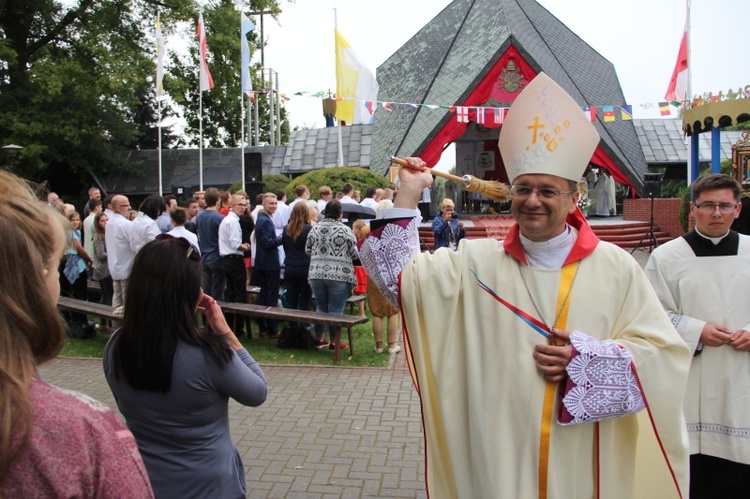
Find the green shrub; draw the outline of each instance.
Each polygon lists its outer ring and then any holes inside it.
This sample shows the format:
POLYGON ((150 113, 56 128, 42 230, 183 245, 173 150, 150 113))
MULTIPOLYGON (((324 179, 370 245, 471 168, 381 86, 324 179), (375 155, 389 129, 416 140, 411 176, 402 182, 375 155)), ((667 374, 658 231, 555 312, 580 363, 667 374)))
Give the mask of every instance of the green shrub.
POLYGON ((386 177, 372 172, 368 169, 360 167, 334 167, 315 170, 302 175, 291 181, 285 188, 288 199, 294 199, 295 195, 294 190, 297 185, 302 184, 306 185, 309 189, 311 194, 311 198, 318 199, 318 189, 324 185, 328 185, 334 193, 341 190, 346 183, 351 183, 355 189, 360 191, 363 197, 367 188, 373 186, 377 188, 387 188, 390 182, 386 177))

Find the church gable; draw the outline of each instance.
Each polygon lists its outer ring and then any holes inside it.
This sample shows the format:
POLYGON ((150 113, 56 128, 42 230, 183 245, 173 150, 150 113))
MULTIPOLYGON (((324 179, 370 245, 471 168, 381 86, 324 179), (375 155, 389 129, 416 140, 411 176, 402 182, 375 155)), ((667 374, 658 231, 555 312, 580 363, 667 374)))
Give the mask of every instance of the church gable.
MULTIPOLYGON (((377 74, 381 90, 379 100, 462 106, 493 105, 507 95, 484 96, 480 102, 469 102, 470 98, 484 93, 478 87, 487 84, 490 71, 499 71, 491 78, 497 80, 503 70, 513 75, 514 68, 505 63, 499 68, 499 61, 511 50, 515 50, 533 72, 545 71, 582 105, 624 104, 625 101, 613 66, 534 0, 455 0, 379 68, 377 74)), ((396 106, 392 112, 382 109, 375 112, 372 169, 381 173, 386 172, 390 155, 419 155, 433 165, 445 145, 457 139, 456 115, 451 111, 396 106)), ((647 167, 632 122, 616 121, 605 126, 597 120, 595 126, 601 137, 600 152, 624 174, 623 179, 640 190, 647 167)))

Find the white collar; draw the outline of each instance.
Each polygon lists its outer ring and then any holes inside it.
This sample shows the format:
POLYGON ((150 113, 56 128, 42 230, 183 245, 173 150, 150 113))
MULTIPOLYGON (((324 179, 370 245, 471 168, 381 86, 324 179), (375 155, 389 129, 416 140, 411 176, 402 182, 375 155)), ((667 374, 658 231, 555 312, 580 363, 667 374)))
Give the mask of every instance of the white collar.
POLYGON ((728 229, 727 233, 722 236, 716 238, 707 236, 701 233, 696 226, 695 230, 697 234, 704 238, 709 240, 710 241, 715 245, 719 244, 720 241, 728 235, 730 231, 728 229))
POLYGON ((535 268, 556 269, 560 269, 573 247, 577 239, 578 231, 566 224, 565 230, 559 235, 547 241, 537 242, 532 241, 519 233, 522 247, 526 255, 530 266, 535 268))

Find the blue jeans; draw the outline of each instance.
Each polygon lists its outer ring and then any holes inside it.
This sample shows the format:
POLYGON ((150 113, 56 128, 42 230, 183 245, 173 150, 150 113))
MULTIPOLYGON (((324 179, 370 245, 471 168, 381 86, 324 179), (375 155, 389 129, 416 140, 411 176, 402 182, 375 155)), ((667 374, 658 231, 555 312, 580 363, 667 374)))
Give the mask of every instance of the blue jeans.
MULTIPOLYGON (((355 285, 348 282, 325 279, 310 279, 309 283, 316 301, 316 311, 322 313, 326 313, 342 315, 347 301, 355 285)), ((315 331, 318 336, 323 334, 325 326, 321 325, 315 325, 315 331)), ((332 332, 329 327, 329 337, 333 340, 332 332)))

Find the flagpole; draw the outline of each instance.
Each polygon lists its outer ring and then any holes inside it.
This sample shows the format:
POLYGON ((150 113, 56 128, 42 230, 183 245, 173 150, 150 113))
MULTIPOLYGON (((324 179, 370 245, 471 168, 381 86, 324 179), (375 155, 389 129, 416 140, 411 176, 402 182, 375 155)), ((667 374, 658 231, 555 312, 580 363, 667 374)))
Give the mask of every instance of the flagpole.
POLYGON ((163 195, 163 181, 162 158, 162 105, 161 100, 158 95, 158 91, 157 89, 158 113, 158 164, 159 186, 159 196, 163 195))
MULTIPOLYGON (((336 117, 334 112, 334 118, 336 118, 337 124, 337 134, 338 156, 338 166, 344 166, 343 153, 343 144, 341 124, 340 120, 336 117)), ((334 47, 335 57, 338 57, 337 51, 336 38, 336 30, 338 29, 337 20, 337 10, 334 6, 333 10, 334 12, 334 47)), ((338 100, 336 103, 337 104, 342 101, 338 100)), ((338 99, 342 96, 337 95, 338 99)))
MULTIPOLYGON (((241 133, 240 137, 241 145, 241 176, 240 185, 241 190, 245 191, 245 144, 244 137, 245 133, 244 124, 245 115, 244 102, 244 94, 243 81, 245 77, 244 72, 241 76, 240 94, 241 108, 241 112, 240 116, 241 122, 241 133)), ((243 21, 244 1, 240 5, 240 27, 241 47, 242 45, 242 40, 245 36, 244 31, 243 21)), ((242 65, 242 53, 241 55, 241 67, 242 65)), ((244 67, 240 69, 244 71, 244 67)))
POLYGON ((692 100, 692 72, 691 49, 691 0, 686 0, 686 31, 687 35, 686 39, 687 53, 687 61, 688 79, 686 100, 686 104, 689 104, 692 100))
MULTIPOLYGON (((199 84, 199 190, 202 191, 204 190, 203 185, 203 129, 202 125, 203 121, 202 112, 202 90, 200 90, 200 82, 199 84)), ((201 65, 201 73, 202 71, 202 63, 201 65)))
MULTIPOLYGON (((203 180, 203 132, 202 97, 203 90, 202 85, 204 69, 202 47, 202 42, 199 34, 199 115, 199 190, 204 191, 203 180)), ((202 9, 199 9, 199 16, 202 21, 202 9)), ((202 26, 198 29, 203 29, 203 36, 205 36, 205 27, 202 26)))
POLYGON ((158 105, 158 114, 157 118, 158 130, 158 180, 159 184, 158 191, 160 196, 163 195, 163 180, 162 157, 162 103, 160 98, 161 94, 160 67, 162 63, 161 58, 161 53, 163 41, 162 37, 158 12, 157 13, 157 70, 156 93, 156 97, 158 105))
MULTIPOLYGON (((686 38, 687 60, 687 69, 688 73, 687 80, 687 93, 685 97, 685 102, 683 108, 683 114, 687 111, 692 102, 692 80, 691 41, 691 0, 686 0, 686 38)), ((698 142, 697 134, 693 134, 686 144, 687 154, 687 185, 690 186, 697 177, 698 161, 695 161, 698 155, 694 158, 692 141, 698 142)))

